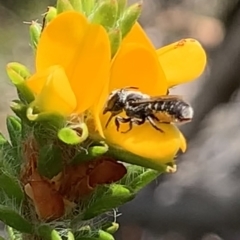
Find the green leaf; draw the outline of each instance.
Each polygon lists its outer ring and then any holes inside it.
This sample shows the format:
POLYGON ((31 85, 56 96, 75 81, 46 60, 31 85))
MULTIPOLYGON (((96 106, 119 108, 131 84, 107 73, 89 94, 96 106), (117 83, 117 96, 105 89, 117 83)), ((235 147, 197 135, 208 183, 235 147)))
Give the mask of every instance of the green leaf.
POLYGON ((58 232, 54 229, 47 225, 41 225, 37 230, 37 234, 43 238, 45 240, 62 240, 62 239, 58 232))
POLYGON ((34 226, 24 218, 16 211, 11 208, 13 207, 3 206, 5 205, 0 205, 0 220, 6 224, 7 225, 23 233, 33 233, 34 230, 34 226))
POLYGON ((21 122, 19 118, 14 116, 8 116, 6 122, 8 131, 12 146, 18 148, 20 143, 21 143, 21 135, 22 131, 21 122))
POLYGON ((50 179, 51 179, 63 170, 63 166, 62 153, 58 146, 52 145, 46 145, 40 148, 38 163, 38 164, 37 168, 40 175, 44 176, 50 179))
POLYGON ((100 187, 100 193, 99 195, 96 189, 95 195, 90 203, 90 204, 83 213, 81 217, 83 220, 87 220, 92 218, 105 212, 112 210, 112 209, 120 206, 129 201, 133 199, 135 195, 125 186, 118 184, 112 184, 108 187, 104 187, 102 190, 100 187))
POLYGON ((0 168, 3 169, 9 173, 16 173, 16 171, 20 170, 20 168, 19 155, 16 147, 13 148, 11 145, 1 133, 0 134, 0 168))
POLYGON ((135 191, 133 192, 137 192, 147 185, 159 176, 161 174, 158 171, 150 169, 149 169, 144 172, 136 177, 130 185, 130 187, 135 191))
POLYGON ((129 33, 133 26, 137 21, 141 13, 142 9, 142 4, 140 3, 136 3, 132 5, 125 10, 121 20, 120 21, 120 26, 122 33, 122 38, 123 38, 129 33))
POLYGON ((4 192, 10 199, 14 199, 18 205, 20 205, 24 198, 24 194, 20 185, 18 181, 13 177, 8 175, 2 171, 0 171, 0 191, 4 191, 4 192))

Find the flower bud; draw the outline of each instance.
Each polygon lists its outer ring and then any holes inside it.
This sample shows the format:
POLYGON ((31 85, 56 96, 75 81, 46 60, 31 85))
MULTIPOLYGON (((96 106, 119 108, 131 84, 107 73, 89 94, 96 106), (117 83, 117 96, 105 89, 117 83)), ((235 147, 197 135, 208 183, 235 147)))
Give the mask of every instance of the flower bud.
POLYGON ((112 59, 118 50, 122 40, 121 30, 119 28, 115 28, 111 30, 110 29, 108 36, 109 34, 109 38, 111 46, 111 58, 112 56, 112 59))
POLYGON ((45 16, 46 21, 46 25, 47 24, 53 20, 57 15, 57 9, 54 7, 50 6, 49 8, 48 6, 48 10, 45 16))
POLYGON ((101 240, 114 240, 114 237, 109 233, 102 230, 99 230, 98 235, 99 233, 98 239, 101 240))
POLYGON ((29 121, 26 116, 26 114, 27 106, 20 101, 19 100, 15 100, 11 102, 10 105, 11 110, 19 117, 22 121, 27 122, 29 121))
POLYGON ((106 0, 104 1, 100 1, 99 5, 91 18, 91 22, 100 24, 108 30, 110 28, 115 24, 117 15, 117 0, 106 0))
POLYGON ((142 5, 141 3, 137 3, 130 6, 130 7, 126 9, 121 20, 120 25, 122 33, 122 36, 123 38, 129 33, 131 29, 138 19, 141 13, 142 9, 142 5))
POLYGON ((96 0, 81 0, 82 6, 82 12, 87 16, 89 16, 93 10, 96 2, 96 0))
POLYGON ((69 0, 58 0, 57 3, 57 13, 59 14, 66 11, 73 10, 74 10, 72 5, 71 4, 69 0))
POLYGON ((103 225, 103 230, 111 234, 114 234, 119 228, 119 224, 115 222, 111 222, 109 223, 104 226, 103 225))
POLYGON ((32 21, 32 22, 29 29, 30 33, 30 44, 34 51, 35 49, 36 51, 37 47, 40 37, 42 28, 40 24, 35 21, 32 21))
POLYGON ((25 81, 25 80, 29 78, 31 74, 30 73, 28 69, 23 65, 19 63, 15 62, 14 62, 7 64, 7 72, 8 76, 13 84, 15 85, 18 91, 19 96, 22 101, 29 103, 33 101, 35 97, 34 96, 34 95, 27 85, 25 81))
POLYGON ((82 1, 80 0, 69 0, 70 3, 75 11, 80 12, 82 12, 82 1))
POLYGON ((127 4, 127 0, 119 0, 117 1, 118 3, 118 7, 117 16, 118 18, 121 17, 125 10, 127 4))

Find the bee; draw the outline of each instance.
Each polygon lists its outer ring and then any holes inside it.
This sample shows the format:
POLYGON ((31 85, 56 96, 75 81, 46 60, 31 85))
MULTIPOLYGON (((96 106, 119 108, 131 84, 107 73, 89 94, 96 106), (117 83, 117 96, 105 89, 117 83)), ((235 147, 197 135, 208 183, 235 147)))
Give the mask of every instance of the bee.
POLYGON ((137 87, 128 87, 119 89, 113 91, 109 96, 103 111, 103 115, 110 111, 111 114, 105 126, 107 128, 111 120, 115 117, 114 121, 118 132, 119 131, 120 125, 124 123, 129 123, 129 129, 121 133, 126 133, 130 131, 133 127, 133 125, 141 125, 145 123, 145 122, 149 122, 153 128, 163 133, 163 130, 158 127, 156 123, 163 123, 167 124, 174 123, 185 123, 191 121, 193 117, 193 108, 178 95, 163 95, 155 97, 152 97, 139 91, 137 87), (119 116, 121 112, 125 112, 126 117, 119 116))

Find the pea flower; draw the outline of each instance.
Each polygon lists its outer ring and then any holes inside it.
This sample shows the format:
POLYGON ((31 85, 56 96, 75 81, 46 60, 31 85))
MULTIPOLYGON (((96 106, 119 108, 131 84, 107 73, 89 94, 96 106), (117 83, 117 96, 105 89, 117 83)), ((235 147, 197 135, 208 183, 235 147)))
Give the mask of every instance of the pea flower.
MULTIPOLYGON (((73 11, 69 11, 59 15, 46 27, 39 41, 36 56, 36 73, 28 81, 28 85, 37 96, 35 104, 41 111, 56 111, 66 116, 73 114, 82 114, 89 109, 94 117, 96 127, 99 133, 109 143, 140 156, 150 159, 154 162, 166 163, 170 161, 180 149, 185 151, 186 145, 184 137, 174 124, 161 124, 160 128, 165 132, 162 133, 154 129, 147 123, 141 126, 134 127, 132 131, 125 134, 117 131, 113 121, 105 128, 108 116, 102 114, 103 107, 108 95, 112 90, 128 86, 138 87, 141 92, 154 96, 166 95, 169 88, 178 84, 190 81, 198 77, 204 70, 206 63, 206 55, 199 42, 193 39, 185 39, 156 50, 138 23, 136 23, 124 40, 114 58, 111 61, 110 45, 107 33, 100 25, 91 23, 81 14, 73 11)), ((127 128, 127 124, 121 129, 127 128)))
MULTIPOLYGON (((148 94, 152 96, 166 95, 168 89, 176 85, 194 80, 201 75, 204 70, 206 63, 206 56, 205 52, 198 41, 194 39, 185 39, 156 50, 151 42, 144 32, 140 25, 136 23, 123 42, 111 65, 109 86, 106 88, 102 98, 106 100, 107 96, 112 90, 129 86, 138 87, 141 92, 148 94)), ((103 128, 103 133, 107 140, 124 149, 141 156, 150 159, 154 162, 166 163, 175 156, 179 149, 186 151, 186 143, 182 134, 174 124, 159 124, 164 133, 157 131, 148 123, 135 127, 130 131, 126 133, 120 133, 128 129, 128 124, 122 125, 121 131, 117 132, 114 121, 110 122, 108 128, 104 128, 109 115, 100 114, 101 124, 103 128)), ((102 109, 102 105, 98 108, 102 109)))

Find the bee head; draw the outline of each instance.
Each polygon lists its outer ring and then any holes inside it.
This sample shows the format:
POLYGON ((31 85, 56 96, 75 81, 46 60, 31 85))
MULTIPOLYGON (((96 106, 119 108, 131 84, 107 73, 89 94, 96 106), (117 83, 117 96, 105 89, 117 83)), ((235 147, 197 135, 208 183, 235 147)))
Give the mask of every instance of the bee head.
POLYGON ((103 111, 103 114, 107 114, 105 113, 110 112, 115 115, 121 112, 122 112, 123 109, 125 105, 125 99, 126 101, 125 93, 124 89, 118 89, 113 91, 112 91, 109 96, 107 100, 106 104, 103 111))

